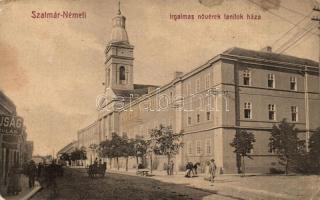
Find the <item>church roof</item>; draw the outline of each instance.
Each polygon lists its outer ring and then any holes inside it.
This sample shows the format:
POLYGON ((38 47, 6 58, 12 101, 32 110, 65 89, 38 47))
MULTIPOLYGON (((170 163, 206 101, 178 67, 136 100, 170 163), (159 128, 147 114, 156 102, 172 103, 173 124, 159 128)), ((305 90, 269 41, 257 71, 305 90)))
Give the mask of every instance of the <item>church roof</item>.
POLYGON ((112 28, 111 39, 110 41, 111 43, 116 42, 128 42, 129 44, 129 41, 127 33, 125 29, 121 27, 117 27, 117 26, 112 28))
POLYGON ((143 95, 148 94, 150 88, 155 88, 159 86, 152 85, 134 84, 134 90, 121 90, 113 89, 114 94, 119 97, 130 98, 130 95, 133 95, 133 99, 137 98, 143 95))

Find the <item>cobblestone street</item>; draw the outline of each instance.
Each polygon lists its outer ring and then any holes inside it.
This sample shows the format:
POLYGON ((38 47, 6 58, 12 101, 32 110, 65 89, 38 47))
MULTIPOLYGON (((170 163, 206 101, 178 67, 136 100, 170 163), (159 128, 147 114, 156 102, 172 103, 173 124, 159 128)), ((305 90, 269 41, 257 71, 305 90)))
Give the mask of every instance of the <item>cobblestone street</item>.
POLYGON ((154 176, 150 177, 146 177, 136 176, 133 170, 127 172, 122 170, 118 171, 109 170, 104 178, 89 178, 85 169, 78 168, 74 169, 66 168, 64 177, 57 179, 58 187, 58 195, 53 198, 51 189, 44 188, 31 199, 36 200, 54 199, 89 200, 103 199, 140 200, 159 200, 180 199, 207 200, 211 199, 232 200, 230 199, 243 200, 251 199, 258 200, 283 200, 320 199, 320 194, 318 184, 319 180, 319 176, 274 176, 250 175, 243 177, 232 175, 223 175, 217 177, 213 187, 206 181, 204 181, 202 176, 190 178, 186 178, 181 174, 170 176, 165 175, 165 173, 158 171, 154 172, 154 176))

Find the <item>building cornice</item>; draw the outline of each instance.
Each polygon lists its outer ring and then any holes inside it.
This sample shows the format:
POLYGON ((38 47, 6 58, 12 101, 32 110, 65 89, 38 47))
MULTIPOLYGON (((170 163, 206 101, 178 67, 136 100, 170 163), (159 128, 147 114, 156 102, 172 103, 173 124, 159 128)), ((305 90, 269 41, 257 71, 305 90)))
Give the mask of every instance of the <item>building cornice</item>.
POLYGON ((112 58, 120 59, 127 60, 134 60, 134 58, 133 57, 129 57, 114 55, 110 55, 110 56, 106 58, 106 60, 104 64, 108 64, 106 63, 112 58))

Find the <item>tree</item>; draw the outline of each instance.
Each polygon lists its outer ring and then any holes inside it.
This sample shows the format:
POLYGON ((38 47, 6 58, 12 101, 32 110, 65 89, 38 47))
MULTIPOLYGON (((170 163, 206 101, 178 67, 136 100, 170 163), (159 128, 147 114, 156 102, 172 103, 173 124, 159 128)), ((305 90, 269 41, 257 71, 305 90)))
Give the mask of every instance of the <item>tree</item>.
POLYGON ((255 138, 254 134, 245 130, 239 130, 241 131, 236 131, 236 133, 232 143, 230 143, 231 146, 235 148, 234 153, 236 153, 237 157, 237 163, 238 161, 239 163, 238 158, 240 158, 240 163, 236 165, 239 166, 238 169, 238 173, 241 165, 241 157, 242 159, 243 169, 242 171, 245 175, 245 157, 252 159, 252 158, 249 153, 250 153, 253 148, 253 143, 256 141, 255 138))
POLYGON ((60 157, 61 160, 65 161, 69 161, 70 159, 70 155, 67 153, 62 153, 60 157))
POLYGON ((153 166, 153 155, 155 151, 156 146, 156 142, 154 140, 150 139, 146 141, 147 143, 147 145, 146 154, 149 155, 150 163, 150 171, 152 174, 153 166))
POLYGON ((99 144, 98 153, 100 157, 107 158, 109 159, 109 166, 111 169, 111 162, 113 157, 112 150, 111 140, 107 139, 104 141, 103 141, 99 144))
POLYGON ((82 146, 80 149, 80 160, 82 161, 87 159, 86 147, 82 146))
POLYGON ((86 153, 84 149, 82 148, 80 149, 76 149, 72 152, 71 153, 70 158, 72 161, 81 160, 85 160, 86 158, 86 153))
POLYGON ((119 157, 122 157, 123 155, 122 149, 123 150, 121 147, 123 143, 123 141, 122 137, 121 137, 116 133, 112 133, 111 146, 111 153, 113 158, 116 158, 117 163, 117 167, 118 171, 120 167, 119 164, 119 157))
POLYGON ((152 129, 150 133, 150 138, 155 142, 153 148, 155 154, 158 155, 163 155, 167 156, 168 164, 170 161, 172 156, 178 153, 179 149, 184 146, 181 140, 183 134, 181 133, 176 133, 178 134, 173 133, 171 126, 166 127, 160 124, 159 128, 152 129))
POLYGON ((94 159, 96 159, 96 154, 98 150, 99 146, 98 144, 91 144, 90 143, 89 148, 93 153, 94 159))
POLYGON ((145 156, 147 153, 147 151, 149 143, 147 140, 143 140, 145 139, 141 136, 137 136, 133 141, 133 149, 134 147, 133 151, 135 158, 136 156, 136 161, 137 165, 139 164, 138 162, 139 156, 143 162, 145 156))
POLYGON ((279 161, 280 164, 285 166, 285 174, 288 174, 289 167, 293 164, 294 164, 296 159, 299 154, 299 150, 303 148, 304 141, 298 139, 298 129, 296 129, 294 124, 290 124, 285 120, 287 119, 283 119, 278 126, 276 125, 273 126, 271 131, 271 135, 269 139, 269 150, 270 152, 274 152, 278 155, 279 161))
POLYGON ((320 169, 320 127, 316 129, 316 133, 315 131, 311 136, 309 140, 309 151, 310 161, 311 159, 314 166, 315 171, 319 171, 320 169))
POLYGON ((71 160, 71 156, 67 153, 66 154, 65 152, 60 155, 60 160, 65 161, 65 163, 66 163, 70 164, 71 160))
POLYGON ((128 171, 128 159, 130 156, 134 156, 134 141, 129 139, 128 138, 127 136, 123 136, 122 139, 120 148, 122 153, 122 156, 125 157, 126 161, 126 171, 128 171))

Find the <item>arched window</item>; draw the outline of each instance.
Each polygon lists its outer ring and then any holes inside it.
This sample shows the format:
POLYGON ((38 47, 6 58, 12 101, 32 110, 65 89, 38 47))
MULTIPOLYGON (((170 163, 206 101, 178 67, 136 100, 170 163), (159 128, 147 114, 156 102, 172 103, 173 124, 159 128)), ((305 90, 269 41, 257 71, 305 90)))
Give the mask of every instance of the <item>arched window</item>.
POLYGON ((125 67, 123 66, 121 66, 119 70, 119 80, 121 81, 126 79, 125 76, 125 67))

